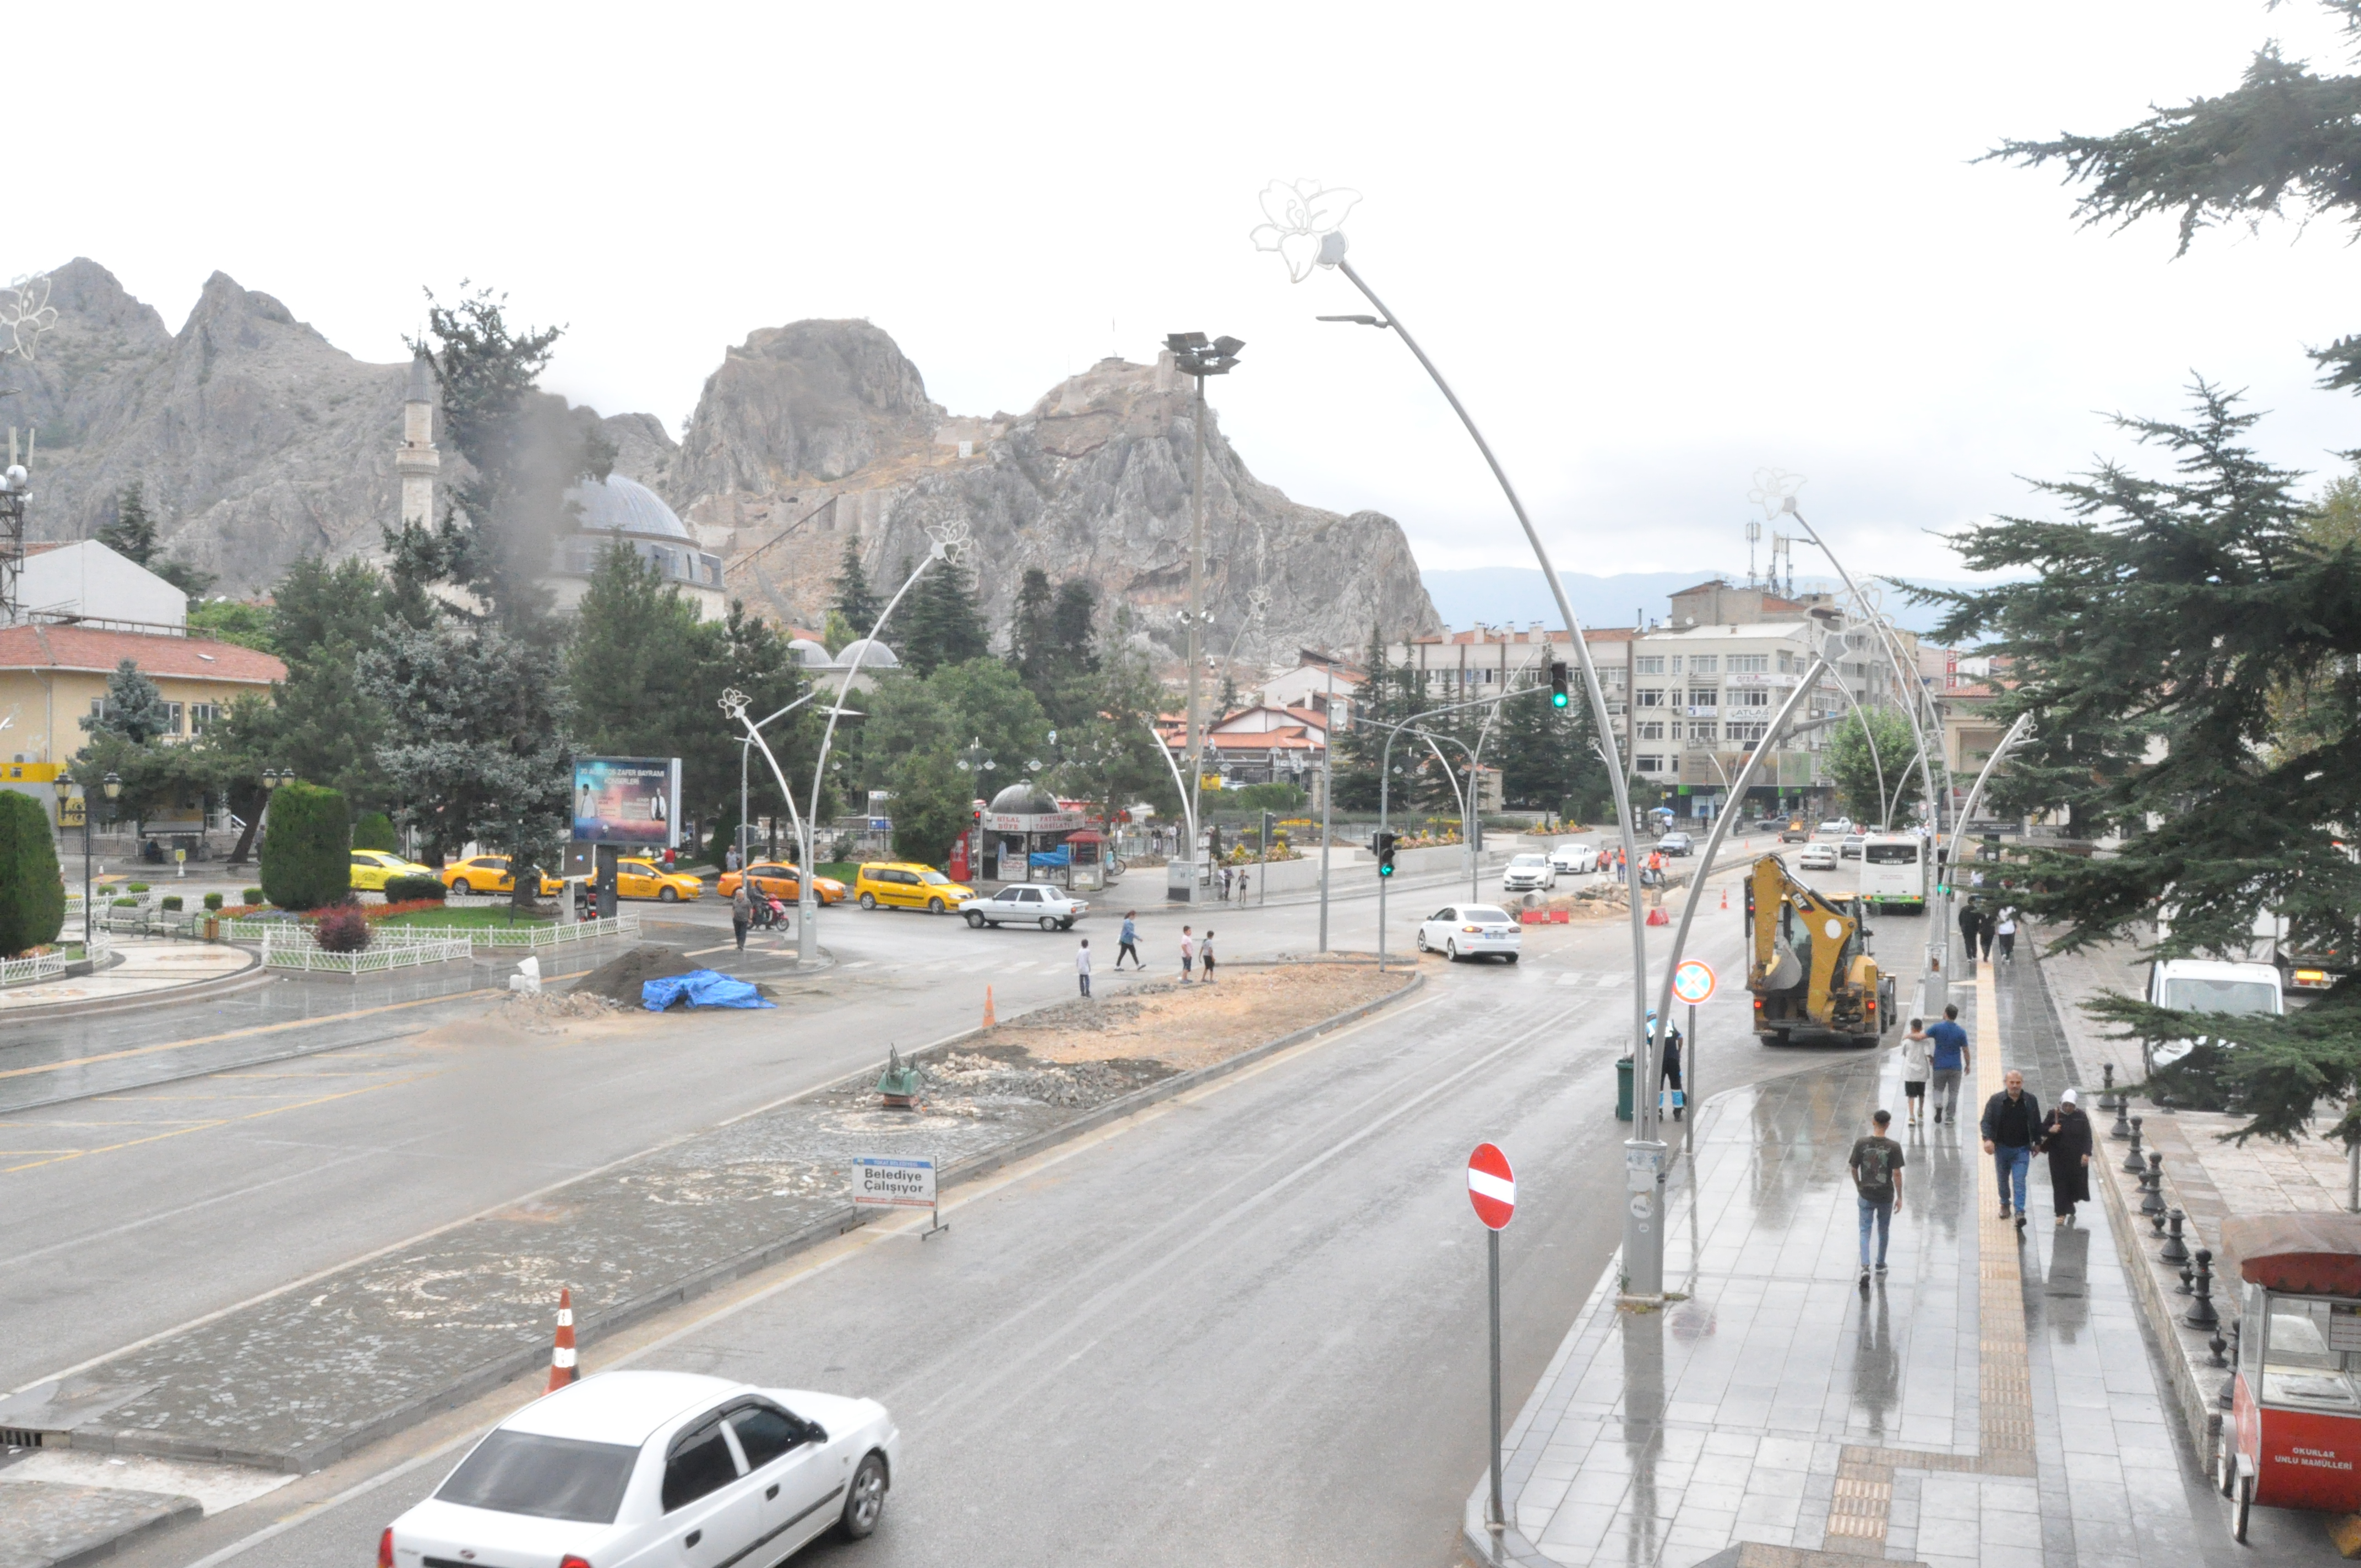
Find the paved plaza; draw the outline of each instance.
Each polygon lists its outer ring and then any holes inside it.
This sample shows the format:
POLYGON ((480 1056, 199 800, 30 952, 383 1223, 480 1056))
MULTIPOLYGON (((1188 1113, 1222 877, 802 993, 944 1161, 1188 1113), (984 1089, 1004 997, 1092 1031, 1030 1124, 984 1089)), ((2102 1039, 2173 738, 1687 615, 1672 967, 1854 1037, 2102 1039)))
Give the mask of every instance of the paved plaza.
MULTIPOLYGON (((1464 1519, 1471 1550, 1502 1563, 1688 1566, 1749 1544, 1748 1563, 1862 1556, 1952 1568, 2132 1568, 2136 1563, 2242 1561, 2159 1395, 2154 1360, 2101 1204, 2084 1203, 2072 1228, 2053 1229, 2045 1163, 2037 1157, 2026 1232, 2000 1221, 1991 1165, 1976 1140, 1976 1109, 2018 1067, 2046 1109, 2070 1077, 2039 967, 2025 960, 1957 988, 1977 1051, 1961 1125, 1905 1125, 1897 1051, 1763 1083, 1722 1097, 1706 1111, 1696 1157, 1683 1158, 1669 1215, 1666 1278, 1684 1298, 1657 1313, 1619 1310, 1612 1269, 1596 1290, 1508 1435, 1508 1529, 1490 1544, 1479 1484, 1464 1519), (1876 1107, 1892 1108, 1909 1160, 1885 1277, 1864 1294, 1857 1286, 1857 1206, 1844 1160, 1876 1107)), ((2315 1519, 2257 1514, 2257 1544, 2274 1561, 2334 1561, 2315 1519)))

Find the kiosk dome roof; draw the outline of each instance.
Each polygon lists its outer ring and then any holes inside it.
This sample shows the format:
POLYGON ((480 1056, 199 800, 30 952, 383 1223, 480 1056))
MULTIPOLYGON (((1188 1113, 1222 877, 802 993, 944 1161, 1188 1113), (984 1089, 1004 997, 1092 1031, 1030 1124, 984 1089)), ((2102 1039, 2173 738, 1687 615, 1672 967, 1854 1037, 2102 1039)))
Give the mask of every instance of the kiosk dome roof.
POLYGON ((1020 781, 1001 790, 990 802, 990 810, 997 815, 1039 816, 1055 814, 1060 809, 1056 800, 1038 785, 1028 781, 1020 781))
POLYGON ((836 655, 835 663, 838 668, 851 668, 857 661, 862 671, 896 669, 900 667, 899 660, 889 646, 881 641, 870 639, 860 639, 847 644, 836 655))
POLYGON ((581 507, 577 526, 584 532, 619 532, 626 534, 687 540, 693 538, 688 529, 660 497, 644 486, 618 475, 610 475, 605 481, 587 483, 569 488, 565 497, 581 507))

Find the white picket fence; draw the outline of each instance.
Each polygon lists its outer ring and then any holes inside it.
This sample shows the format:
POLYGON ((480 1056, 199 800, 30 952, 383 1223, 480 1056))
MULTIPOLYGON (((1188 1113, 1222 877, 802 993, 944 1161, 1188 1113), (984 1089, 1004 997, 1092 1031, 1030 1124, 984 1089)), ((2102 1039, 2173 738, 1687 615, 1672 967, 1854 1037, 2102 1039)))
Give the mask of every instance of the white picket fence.
MULTIPOLYGON (((63 975, 73 959, 60 949, 24 959, 0 959, 0 988, 53 979, 63 975)), ((94 933, 87 951, 90 957, 102 960, 110 949, 105 933, 94 933)), ((66 931, 71 932, 71 926, 70 922, 66 931)))
POLYGON ((262 956, 265 968, 357 975, 468 959, 472 947, 465 938, 413 939, 426 935, 396 928, 390 932, 374 933, 371 947, 359 952, 330 952, 320 948, 309 928, 291 923, 276 924, 263 940, 262 956), (385 941, 379 938, 398 935, 403 940, 385 941))
POLYGON ((597 920, 489 927, 373 926, 369 948, 359 954, 322 954, 318 962, 291 955, 320 952, 311 927, 291 920, 225 919, 218 922, 220 940, 261 944, 267 966, 357 973, 467 957, 474 947, 533 949, 610 936, 636 936, 642 927, 636 912, 597 920), (372 959, 372 954, 432 951, 434 956, 372 959), (365 960, 353 966, 346 959, 365 960))

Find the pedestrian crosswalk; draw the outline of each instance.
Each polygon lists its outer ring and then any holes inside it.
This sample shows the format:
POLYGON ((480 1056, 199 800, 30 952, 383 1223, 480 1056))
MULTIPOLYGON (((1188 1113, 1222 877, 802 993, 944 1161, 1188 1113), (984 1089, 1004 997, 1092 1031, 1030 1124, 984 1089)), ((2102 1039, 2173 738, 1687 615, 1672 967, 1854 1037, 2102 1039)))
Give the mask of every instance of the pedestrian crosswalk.
POLYGON ((1628 986, 1631 982, 1631 971, 1570 971, 1558 976, 1554 983, 1560 987, 1597 989, 1604 990, 1628 986))

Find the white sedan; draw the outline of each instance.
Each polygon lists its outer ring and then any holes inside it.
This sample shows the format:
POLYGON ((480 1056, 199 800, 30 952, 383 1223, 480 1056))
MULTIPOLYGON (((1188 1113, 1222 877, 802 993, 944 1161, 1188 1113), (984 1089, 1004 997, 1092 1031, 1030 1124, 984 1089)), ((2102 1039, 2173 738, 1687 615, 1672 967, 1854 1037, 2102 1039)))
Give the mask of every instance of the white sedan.
POLYGON ((1420 952, 1442 951, 1453 961, 1478 956, 1500 956, 1512 965, 1519 960, 1521 933, 1518 923, 1507 911, 1496 906, 1467 905, 1444 907, 1421 924, 1415 941, 1420 952))
POLYGON ((1038 925, 1042 930, 1070 929, 1089 908, 1087 902, 1072 898, 1065 890, 1050 885, 1016 884, 1002 888, 989 897, 970 898, 959 906, 970 927, 995 927, 1009 922, 1038 925))
POLYGON ((1598 869, 1600 857, 1598 846, 1578 842, 1568 842, 1558 846, 1550 852, 1549 859, 1553 869, 1559 874, 1587 874, 1598 869))
POLYGON ((899 1464, 899 1434, 884 1409, 873 1401, 802 1391, 761 1388, 685 1372, 615 1371, 597 1375, 541 1398, 497 1426, 474 1447, 434 1493, 385 1530, 377 1556, 379 1568, 427 1568, 441 1563, 525 1568, 716 1568, 724 1563, 774 1563, 835 1526, 855 1540, 873 1531, 899 1464))
POLYGON ((1806 871, 1822 870, 1832 871, 1839 868, 1839 852, 1837 844, 1824 840, 1817 840, 1805 847, 1799 857, 1799 868, 1806 871))
POLYGON ((1502 880, 1503 894, 1523 892, 1545 891, 1554 886, 1555 872, 1550 858, 1541 853, 1530 852, 1513 855, 1504 870, 1502 880))

